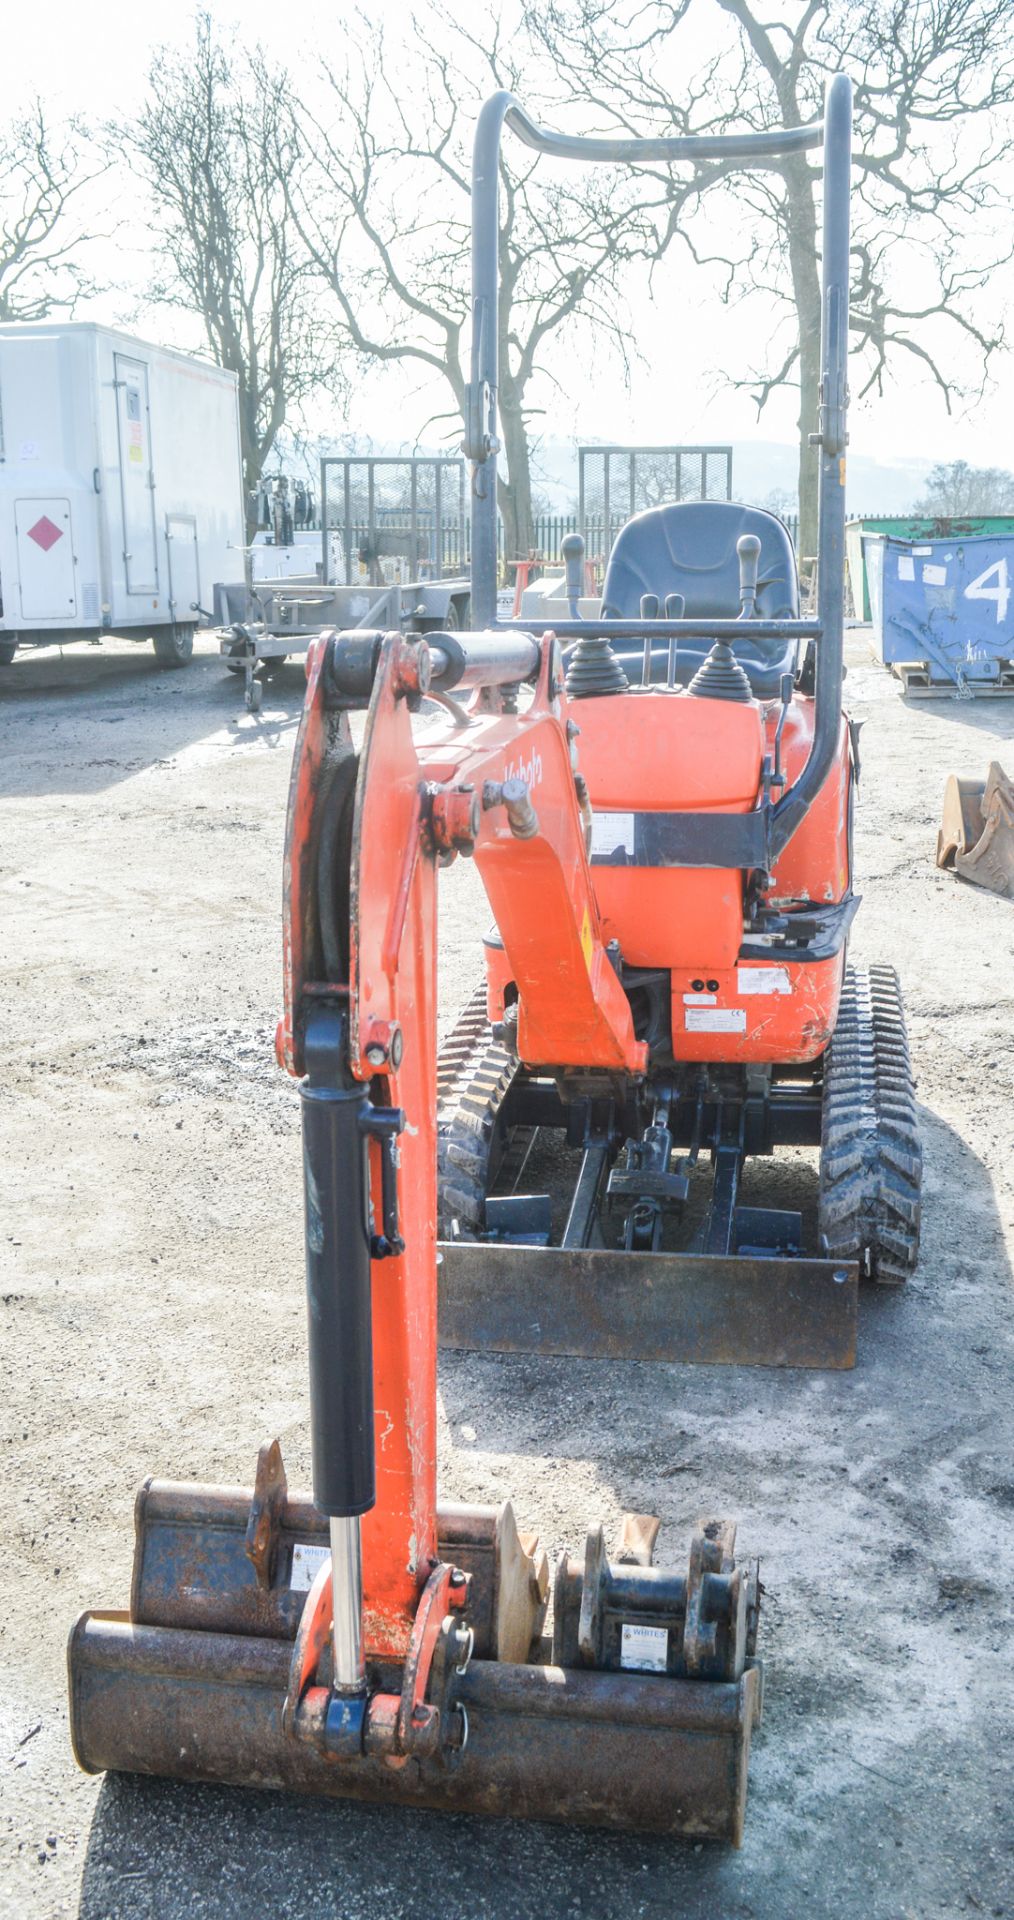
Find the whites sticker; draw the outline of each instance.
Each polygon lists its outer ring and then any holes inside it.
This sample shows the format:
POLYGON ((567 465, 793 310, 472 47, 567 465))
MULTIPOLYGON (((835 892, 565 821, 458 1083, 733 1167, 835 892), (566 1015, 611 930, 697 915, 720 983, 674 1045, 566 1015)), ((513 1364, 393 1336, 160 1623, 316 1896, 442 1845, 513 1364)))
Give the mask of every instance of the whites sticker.
POLYGON ((704 1032, 743 1033, 746 1029, 746 1012, 742 1009, 732 1009, 688 1007, 685 1010, 685 1030, 691 1032, 704 1032))
POLYGON ((741 996, 756 994, 768 995, 777 994, 789 995, 792 991, 788 969, 784 967, 759 965, 738 968, 738 991, 741 996))
POLYGON ((665 1673, 667 1669, 668 1645, 668 1629, 624 1622, 621 1629, 621 1667, 625 1669, 665 1673))
POLYGON ((922 574, 922 582, 927 585, 945 585, 947 580, 947 571, 946 566, 928 563, 923 565, 922 574))
POLYGON ((632 858, 634 853, 634 840, 635 818, 633 812, 601 812, 596 810, 593 815, 591 846, 591 854, 607 858, 622 850, 632 858))
POLYGON ((699 1005, 712 1006, 717 1004, 717 997, 714 993, 698 992, 683 993, 683 1005, 699 1005))
POLYGON ((292 1564, 290 1576, 290 1590, 297 1592, 308 1592, 322 1564, 329 1556, 329 1550, 326 1546, 301 1542, 297 1542, 293 1549, 292 1564))
POLYGON ((913 554, 920 556, 928 555, 932 553, 932 547, 929 545, 914 545, 912 549, 913 554))
POLYGON ((898 559, 897 574, 898 579, 904 581, 914 581, 915 575, 914 559, 908 555, 900 555, 898 559))

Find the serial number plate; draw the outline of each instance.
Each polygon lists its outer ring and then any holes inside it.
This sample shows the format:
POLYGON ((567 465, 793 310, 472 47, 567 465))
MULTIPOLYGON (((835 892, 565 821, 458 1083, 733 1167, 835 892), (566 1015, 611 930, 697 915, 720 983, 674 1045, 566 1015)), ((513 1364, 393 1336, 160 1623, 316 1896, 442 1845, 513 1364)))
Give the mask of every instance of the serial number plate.
POLYGON ((741 1009, 702 1008, 698 1006, 688 1006, 685 1010, 685 1028, 687 1032, 746 1033, 746 1011, 741 1009))

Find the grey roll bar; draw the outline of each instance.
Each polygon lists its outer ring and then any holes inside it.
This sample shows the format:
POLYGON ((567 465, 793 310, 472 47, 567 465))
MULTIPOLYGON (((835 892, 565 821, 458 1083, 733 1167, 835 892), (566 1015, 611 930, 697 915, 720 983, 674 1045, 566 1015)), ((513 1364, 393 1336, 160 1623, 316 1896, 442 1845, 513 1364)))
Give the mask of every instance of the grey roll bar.
MULTIPOLYGON (((539 126, 508 91, 497 92, 484 103, 476 128, 472 175, 472 335, 463 450, 472 464, 471 539, 472 618, 475 628, 493 630, 510 624, 497 621, 497 433, 499 250, 498 182, 502 131, 506 125, 529 148, 565 160, 619 164, 713 158, 741 159, 745 168, 761 166, 781 155, 823 147, 824 186, 820 408, 817 432, 810 439, 820 447, 818 514, 818 622, 778 622, 783 635, 815 638, 817 655, 814 735, 808 759, 799 777, 771 810, 768 840, 771 860, 788 842, 826 780, 838 741, 843 650, 843 597, 849 264, 849 200, 851 157, 852 87, 843 73, 828 83, 823 124, 753 134, 616 139, 565 135, 539 126)), ((656 635, 709 635, 728 623, 692 621, 652 622, 656 635)), ((568 633, 605 631, 607 623, 583 622, 568 633)))

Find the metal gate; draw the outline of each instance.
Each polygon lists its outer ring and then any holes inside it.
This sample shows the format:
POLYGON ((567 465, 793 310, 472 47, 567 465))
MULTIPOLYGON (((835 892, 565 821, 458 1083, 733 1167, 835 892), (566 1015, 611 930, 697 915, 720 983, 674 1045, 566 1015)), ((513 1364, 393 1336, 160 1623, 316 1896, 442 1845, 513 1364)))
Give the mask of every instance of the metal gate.
POLYGON ((578 530, 584 537, 589 560, 604 566, 618 532, 633 515, 650 507, 684 501, 732 498, 732 447, 719 445, 625 446, 579 446, 579 501, 578 530))
POLYGON ((399 580, 423 580, 462 576, 467 571, 466 462, 456 457, 359 457, 322 458, 320 484, 323 578, 326 584, 393 584, 399 580))

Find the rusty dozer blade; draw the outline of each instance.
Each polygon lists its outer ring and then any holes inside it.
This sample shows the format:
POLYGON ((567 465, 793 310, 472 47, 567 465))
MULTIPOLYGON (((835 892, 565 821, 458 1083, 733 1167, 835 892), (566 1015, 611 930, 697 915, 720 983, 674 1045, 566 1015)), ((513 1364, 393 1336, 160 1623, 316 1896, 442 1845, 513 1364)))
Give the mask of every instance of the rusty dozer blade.
POLYGON ((953 870, 963 879, 1014 900, 1014 784, 995 760, 984 783, 949 775, 946 785, 941 829, 938 833, 936 863, 939 868, 953 870))
POLYGON ((759 1594, 756 1572, 732 1561, 733 1529, 718 1522, 702 1523, 684 1576, 649 1565, 658 1523, 651 1516, 625 1515, 614 1562, 606 1556, 601 1527, 590 1532, 583 1564, 563 1556, 555 1575, 552 1661, 535 1665, 548 1591, 545 1557, 518 1536, 510 1508, 439 1508, 437 1527, 443 1573, 466 1581, 468 1599, 454 1631, 463 1654, 416 1703, 415 1719, 431 1713, 429 1736, 399 1752, 394 1709, 376 1705, 400 1699, 411 1664, 379 1663, 362 1727, 336 1726, 326 1634, 301 1700, 294 1699, 293 1675, 315 1587, 329 1574, 328 1523, 306 1498, 282 1496, 258 1532, 268 1551, 250 1550, 264 1507, 261 1492, 154 1482, 138 1495, 131 1612, 83 1614, 68 1648, 72 1737, 77 1760, 88 1771, 120 1770, 432 1808, 671 1833, 738 1843, 742 1837, 750 1734, 761 1709, 761 1672, 752 1658, 759 1594))
POLYGON ((858 1265, 817 1259, 701 1255, 537 1247, 465 1241, 440 1244, 439 1340, 449 1348, 663 1362, 844 1369, 855 1365, 858 1300, 858 1265))

